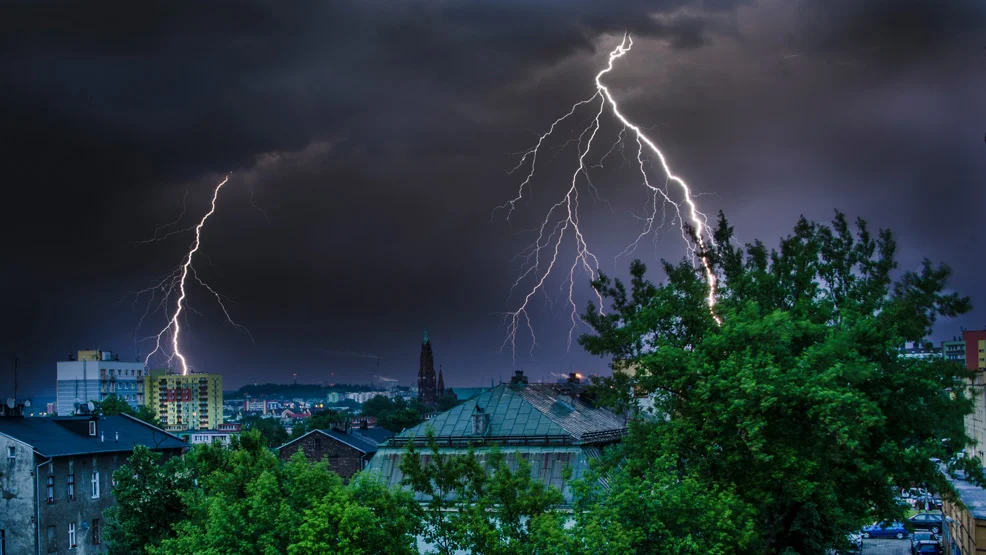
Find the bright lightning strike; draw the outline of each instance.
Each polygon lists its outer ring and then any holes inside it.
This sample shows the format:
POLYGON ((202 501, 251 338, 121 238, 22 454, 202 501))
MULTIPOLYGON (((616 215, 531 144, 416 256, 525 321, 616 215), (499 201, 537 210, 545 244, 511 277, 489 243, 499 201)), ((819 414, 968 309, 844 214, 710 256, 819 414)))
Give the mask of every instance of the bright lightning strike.
MULTIPOLYGON (((631 133, 637 144, 637 163, 643 184, 651 196, 651 213, 643 218, 644 229, 622 254, 630 254, 643 238, 653 232, 659 204, 663 206, 671 205, 679 223, 682 236, 691 255, 701 263, 708 285, 707 303, 714 320, 721 325, 721 320, 715 311, 717 284, 716 276, 709 262, 701 253, 714 242, 708 228, 706 215, 698 209, 690 186, 680 177, 673 173, 663 153, 638 125, 634 124, 623 113, 602 78, 612 71, 616 60, 624 56, 631 50, 634 41, 626 34, 623 41, 610 53, 607 66, 596 75, 594 95, 574 104, 568 112, 553 122, 545 133, 540 135, 535 145, 524 152, 511 174, 529 165, 525 178, 521 181, 516 196, 499 207, 507 210, 508 221, 534 179, 539 153, 546 141, 561 123, 569 119, 583 106, 596 106, 595 115, 577 137, 578 162, 565 195, 551 207, 539 227, 537 238, 521 255, 523 262, 521 273, 511 287, 511 292, 525 282, 534 281, 517 309, 504 315, 508 331, 503 347, 509 345, 515 354, 517 334, 524 326, 531 335, 533 349, 536 344, 536 337, 528 312, 532 300, 538 292, 544 293, 545 283, 558 263, 563 241, 569 234, 575 241, 575 255, 570 266, 566 265, 567 305, 570 309, 571 326, 569 330, 568 346, 580 319, 574 297, 575 273, 581 270, 594 280, 599 270, 598 258, 590 251, 579 222, 579 184, 582 179, 590 191, 595 191, 587 169, 598 166, 631 133), (616 141, 595 166, 587 166, 586 161, 601 125, 601 118, 607 109, 623 125, 616 141), (652 184, 647 174, 646 161, 655 157, 663 170, 665 183, 663 188, 652 184), (668 187, 672 182, 680 189, 683 199, 680 203, 672 200, 668 187), (692 226, 697 245, 693 244, 686 225, 692 226)), ((597 292, 600 310, 603 304, 597 292)))
POLYGON ((215 297, 226 318, 234 327, 249 334, 246 329, 233 321, 219 293, 200 278, 193 265, 194 255, 199 251, 201 244, 201 233, 208 219, 215 213, 218 197, 222 188, 230 180, 228 175, 214 188, 209 210, 194 227, 167 233, 159 238, 157 234, 161 229, 155 230, 155 237, 152 241, 160 240, 174 234, 194 229, 195 236, 194 240, 179 266, 164 278, 149 288, 136 292, 137 297, 145 293, 149 294, 149 300, 146 308, 138 323, 138 329, 157 302, 155 310, 163 310, 168 317, 166 326, 157 333, 147 338, 155 341, 155 348, 145 357, 145 367, 149 364, 151 357, 158 353, 167 353, 167 362, 169 366, 177 359, 182 374, 189 374, 189 365, 187 359, 180 349, 181 318, 184 309, 195 310, 188 305, 186 286, 190 275, 204 288, 215 297), (171 298, 177 293, 173 312, 168 311, 171 298))

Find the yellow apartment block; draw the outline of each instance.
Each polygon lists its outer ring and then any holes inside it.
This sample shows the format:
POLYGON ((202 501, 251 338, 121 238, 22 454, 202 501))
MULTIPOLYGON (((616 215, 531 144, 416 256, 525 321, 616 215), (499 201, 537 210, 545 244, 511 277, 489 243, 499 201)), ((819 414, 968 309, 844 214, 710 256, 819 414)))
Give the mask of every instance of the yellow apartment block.
POLYGON ((145 403, 153 409, 162 425, 167 431, 214 430, 223 422, 223 407, 222 378, 219 374, 190 373, 186 375, 171 373, 165 370, 151 370, 144 380, 145 403))

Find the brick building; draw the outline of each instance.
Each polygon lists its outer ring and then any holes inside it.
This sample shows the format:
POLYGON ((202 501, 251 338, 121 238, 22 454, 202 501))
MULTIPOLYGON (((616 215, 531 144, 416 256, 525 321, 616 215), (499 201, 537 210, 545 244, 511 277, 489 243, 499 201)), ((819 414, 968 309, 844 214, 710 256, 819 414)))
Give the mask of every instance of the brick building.
POLYGON ((375 428, 373 433, 363 430, 353 430, 345 431, 316 429, 278 448, 278 456, 286 462, 300 449, 309 461, 327 461, 331 469, 346 480, 365 468, 377 450, 379 442, 385 440, 388 432, 375 428))
POLYGON ((102 540, 105 510, 115 504, 112 475, 127 459, 137 444, 171 456, 181 454, 188 446, 171 434, 126 415, 104 417, 86 416, 44 418, 26 418, 16 411, 6 411, 0 417, 0 538, 5 554, 61 554, 86 555, 104 553, 106 545, 102 540))

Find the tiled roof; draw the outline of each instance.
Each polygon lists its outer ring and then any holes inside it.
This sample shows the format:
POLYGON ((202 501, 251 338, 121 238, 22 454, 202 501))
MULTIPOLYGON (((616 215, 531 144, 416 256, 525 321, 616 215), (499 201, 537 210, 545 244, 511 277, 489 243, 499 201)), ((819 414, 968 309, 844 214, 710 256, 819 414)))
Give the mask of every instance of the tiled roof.
POLYGON ((32 446, 35 451, 46 457, 132 451, 136 445, 143 445, 153 450, 176 449, 186 449, 189 445, 174 435, 126 415, 95 417, 58 417, 42 418, 38 417, 24 418, 12 417, 0 418, 0 434, 16 439, 32 446), (88 421, 95 418, 97 423, 97 436, 88 436, 88 421))
POLYGON ((461 441, 496 442, 509 443, 513 442, 555 444, 561 443, 578 444, 604 443, 618 439, 627 431, 624 419, 607 410, 593 406, 572 393, 571 386, 556 384, 503 384, 483 393, 479 396, 438 415, 426 422, 397 434, 388 444, 400 445, 412 438, 422 441, 430 429, 440 444, 461 441), (489 424, 484 434, 478 436, 473 434, 473 413, 483 412, 489 415, 489 424))

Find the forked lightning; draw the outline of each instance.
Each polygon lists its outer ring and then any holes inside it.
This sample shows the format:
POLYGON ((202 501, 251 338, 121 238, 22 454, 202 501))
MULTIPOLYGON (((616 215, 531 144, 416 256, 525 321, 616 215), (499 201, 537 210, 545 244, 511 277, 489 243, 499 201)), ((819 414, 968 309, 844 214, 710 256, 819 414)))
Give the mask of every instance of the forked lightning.
MULTIPOLYGON (((637 161, 644 186, 651 196, 650 214, 644 218, 644 229, 622 254, 631 253, 643 238, 653 232, 659 204, 673 206, 687 250, 702 264, 708 286, 707 301, 711 314, 717 323, 722 323, 716 312, 716 276, 708 261, 699 253, 714 242, 707 225, 707 217, 698 209, 690 186, 680 177, 673 173, 663 153, 638 125, 633 123, 622 113, 616 100, 601 79, 613 69, 615 61, 628 53, 633 45, 632 37, 625 35, 621 43, 609 54, 608 65, 595 76, 595 93, 590 97, 574 104, 567 113, 554 121, 533 147, 527 150, 510 173, 529 167, 515 197, 497 208, 507 210, 508 221, 534 178, 539 154, 545 142, 562 122, 570 118, 583 106, 592 106, 596 114, 574 141, 578 149, 578 162, 565 195, 551 207, 539 227, 537 238, 522 254, 524 263, 520 275, 511 288, 511 292, 524 283, 533 282, 517 309, 504 315, 509 332, 503 344, 515 353, 518 330, 525 325, 531 336, 533 349, 537 339, 528 313, 532 298, 539 292, 544 293, 546 281, 555 269, 564 239, 570 233, 576 246, 571 266, 566 265, 567 300, 571 319, 568 341, 570 347, 573 333, 580 319, 574 297, 575 274, 580 269, 593 279, 597 276, 599 268, 598 258, 590 251, 579 221, 579 185, 581 177, 590 191, 595 191, 585 163, 601 126, 600 120, 608 107, 611 113, 623 126, 615 144, 604 154, 603 158, 625 139, 627 128, 632 132, 637 144, 637 161), (645 165, 650 157, 656 157, 664 171, 665 184, 663 188, 650 183, 645 165), (669 187, 673 182, 680 190, 683 200, 679 202, 672 200, 669 187), (694 229, 695 245, 687 230, 687 224, 694 229)), ((602 299, 596 294, 602 311, 602 299)))

